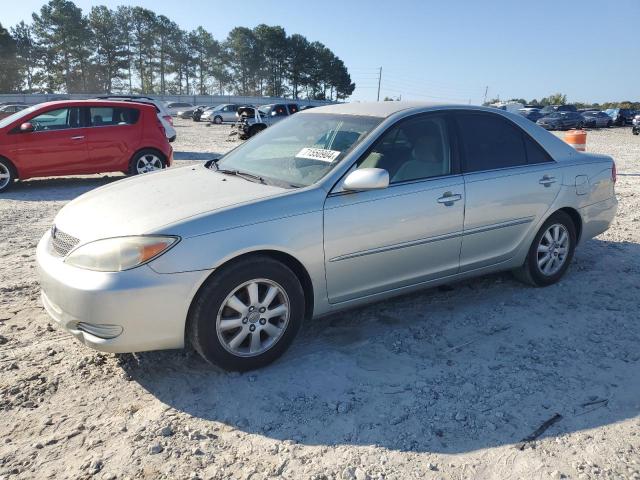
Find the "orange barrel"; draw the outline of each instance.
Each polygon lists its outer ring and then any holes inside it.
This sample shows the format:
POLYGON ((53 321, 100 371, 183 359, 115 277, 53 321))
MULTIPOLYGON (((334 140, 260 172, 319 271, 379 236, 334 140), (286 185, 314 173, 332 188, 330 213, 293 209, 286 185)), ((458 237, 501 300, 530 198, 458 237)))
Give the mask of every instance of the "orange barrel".
POLYGON ((578 151, 586 151, 587 132, 584 130, 570 130, 566 132, 566 133, 564 138, 565 142, 572 146, 578 151))

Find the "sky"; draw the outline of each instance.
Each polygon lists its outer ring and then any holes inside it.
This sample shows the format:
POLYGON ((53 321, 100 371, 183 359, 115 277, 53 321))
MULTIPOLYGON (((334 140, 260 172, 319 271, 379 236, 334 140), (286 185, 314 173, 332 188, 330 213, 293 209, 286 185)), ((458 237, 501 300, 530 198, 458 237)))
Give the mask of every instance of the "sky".
MULTIPOLYGON (((357 87, 351 99, 361 101, 376 100, 379 68, 382 67, 381 98, 387 96, 406 100, 445 101, 460 103, 482 103, 487 89, 487 98, 541 98, 557 92, 565 93, 570 101, 597 102, 631 100, 640 101, 640 42, 637 37, 640 23, 640 0, 582 0, 576 3, 557 0, 386 0, 325 0, 318 2, 303 0, 244 0, 240 1, 202 0, 96 0, 74 0, 86 12, 94 5, 102 4, 112 7, 124 4, 146 7, 175 21, 184 29, 189 30, 201 25, 221 41, 234 26, 252 27, 261 23, 284 26, 288 34, 301 33, 311 41, 321 41, 344 61, 357 87)), ((2 1, 0 21, 6 28, 30 17, 44 4, 44 0, 2 1)))

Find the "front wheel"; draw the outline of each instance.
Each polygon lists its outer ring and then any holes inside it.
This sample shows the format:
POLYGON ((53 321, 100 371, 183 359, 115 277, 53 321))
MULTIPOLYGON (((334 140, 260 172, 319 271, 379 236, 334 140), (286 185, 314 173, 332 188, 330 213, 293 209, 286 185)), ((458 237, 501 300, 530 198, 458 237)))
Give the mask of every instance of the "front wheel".
POLYGON ((130 162, 129 174, 134 175, 141 174, 163 169, 165 165, 162 156, 157 151, 150 149, 146 149, 137 153, 130 162))
POLYGON ((15 179, 14 171, 12 167, 9 162, 1 158, 0 159, 0 193, 8 189, 9 189, 15 179))
POLYGON ((192 304, 188 322, 187 333, 191 343, 204 359, 227 370, 244 371, 260 368, 279 358, 287 349, 298 332, 304 316, 305 306, 304 294, 300 282, 294 273, 284 264, 266 256, 255 256, 224 267, 207 281, 192 304))
POLYGON ((214 123, 218 125, 222 124, 223 120, 221 116, 215 116, 213 120, 213 124, 214 123))
POLYGON ((543 225, 538 232, 531 245, 525 262, 521 268, 513 272, 519 280, 532 285, 541 287, 550 285, 557 282, 565 273, 573 257, 577 241, 576 228, 570 216, 564 212, 560 211, 553 214, 543 225))

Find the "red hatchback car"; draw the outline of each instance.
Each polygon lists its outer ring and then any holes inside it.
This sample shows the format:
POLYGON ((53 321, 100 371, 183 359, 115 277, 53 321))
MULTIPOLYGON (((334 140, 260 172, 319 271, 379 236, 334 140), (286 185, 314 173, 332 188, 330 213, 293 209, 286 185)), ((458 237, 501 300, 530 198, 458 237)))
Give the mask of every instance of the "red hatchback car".
POLYGON ((7 189, 14 180, 36 177, 102 173, 116 171, 131 174, 138 174, 169 167, 173 160, 173 152, 153 105, 140 103, 93 100, 47 102, 31 107, 0 120, 0 192, 7 189))

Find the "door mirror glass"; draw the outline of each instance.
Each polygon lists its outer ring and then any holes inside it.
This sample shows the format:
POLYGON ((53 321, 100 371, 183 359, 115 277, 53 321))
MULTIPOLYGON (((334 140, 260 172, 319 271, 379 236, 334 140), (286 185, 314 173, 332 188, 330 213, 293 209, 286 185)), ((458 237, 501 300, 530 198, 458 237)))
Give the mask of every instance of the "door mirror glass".
POLYGON ((389 183, 389 175, 386 170, 379 168, 362 168, 352 171, 346 178, 343 185, 343 189, 350 191, 383 189, 388 187, 389 183))
POLYGON ((33 124, 29 122, 26 122, 21 124, 20 129, 21 132, 32 132, 36 129, 35 128, 33 124))

